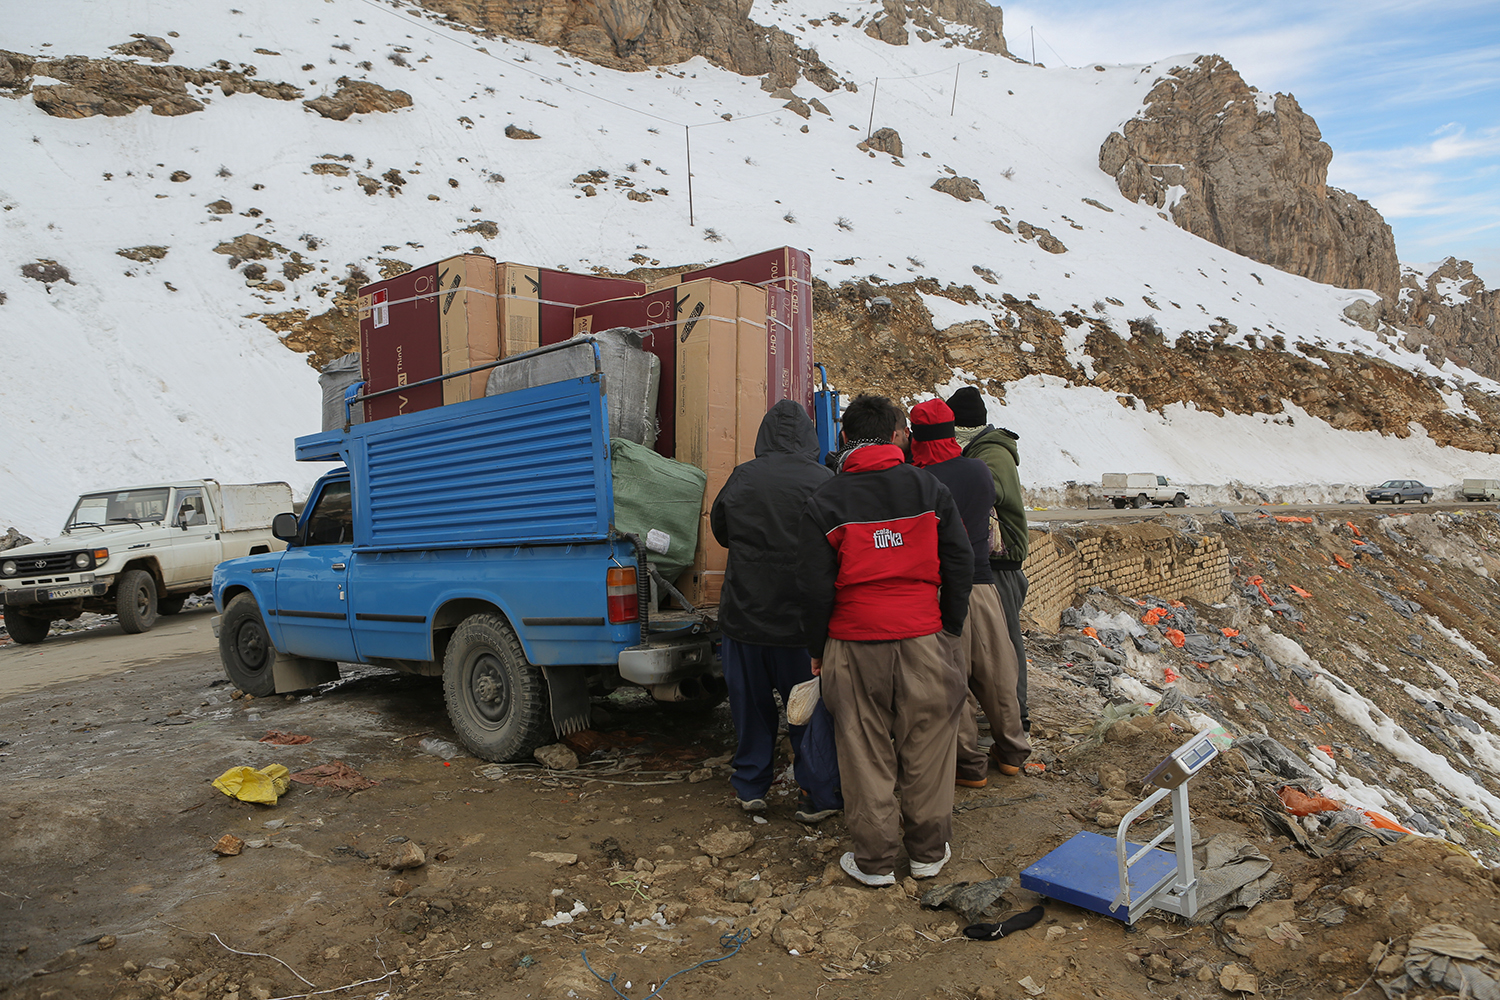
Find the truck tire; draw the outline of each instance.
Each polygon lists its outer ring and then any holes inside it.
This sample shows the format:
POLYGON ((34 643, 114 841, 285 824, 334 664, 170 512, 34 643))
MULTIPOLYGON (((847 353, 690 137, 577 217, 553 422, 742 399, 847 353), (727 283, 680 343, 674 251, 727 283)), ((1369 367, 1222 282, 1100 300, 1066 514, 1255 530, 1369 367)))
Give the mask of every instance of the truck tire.
POLYGON ((1186 496, 1181 493, 1177 493, 1172 502, 1173 507, 1181 508, 1186 506, 1187 500, 1186 496))
POLYGON ((1128 506, 1127 501, 1122 498, 1117 498, 1112 501, 1113 505, 1116 509, 1124 509, 1128 506))
POLYGON ((142 570, 128 570, 121 576, 117 586, 116 603, 117 615, 123 631, 129 634, 136 634, 148 631, 153 627, 157 619, 157 593, 154 579, 150 573, 142 570))
POLYGON ((157 605, 158 615, 167 616, 178 614, 183 608, 187 595, 166 595, 158 598, 157 605))
POLYGON ((480 758, 498 762, 529 761, 534 750, 553 739, 546 680, 540 668, 528 662, 513 630, 500 615, 479 613, 463 620, 454 632, 444 656, 443 683, 447 713, 462 746, 480 758))
POLYGON ((6 628, 11 638, 18 644, 34 644, 42 642, 48 635, 50 628, 50 620, 24 615, 17 609, 5 605, 3 612, 3 617, 6 628))
POLYGON ((246 695, 265 697, 275 693, 272 665, 276 655, 254 597, 248 593, 241 593, 229 602, 221 621, 219 643, 220 656, 227 678, 246 695))
POLYGON ((1150 503, 1148 497, 1143 493, 1138 495, 1133 502, 1133 506, 1137 509, 1146 508, 1150 503))

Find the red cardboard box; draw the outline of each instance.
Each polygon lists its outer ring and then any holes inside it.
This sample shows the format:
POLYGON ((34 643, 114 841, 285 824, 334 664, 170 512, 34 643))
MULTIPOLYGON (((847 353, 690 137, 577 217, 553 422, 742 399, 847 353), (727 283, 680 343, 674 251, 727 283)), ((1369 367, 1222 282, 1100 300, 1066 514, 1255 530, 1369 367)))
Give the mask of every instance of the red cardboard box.
MULTIPOLYGON (((397 388, 499 359, 496 265, 492 257, 463 254, 361 287, 357 303, 360 336, 361 370, 368 392, 397 388)), ((373 420, 484 396, 487 371, 365 401, 365 418, 373 420)))
POLYGON ((581 305, 573 310, 572 332, 576 334, 585 334, 620 327, 632 328, 642 334, 644 348, 657 356, 660 362, 660 385, 657 404, 658 435, 655 446, 657 452, 668 457, 676 456, 676 378, 677 288, 668 288, 661 291, 581 305))
POLYGON ((512 263, 499 264, 499 287, 502 298, 501 315, 501 341, 504 357, 566 340, 573 335, 574 308, 581 305, 643 294, 647 289, 646 283, 625 279, 548 269, 512 263))

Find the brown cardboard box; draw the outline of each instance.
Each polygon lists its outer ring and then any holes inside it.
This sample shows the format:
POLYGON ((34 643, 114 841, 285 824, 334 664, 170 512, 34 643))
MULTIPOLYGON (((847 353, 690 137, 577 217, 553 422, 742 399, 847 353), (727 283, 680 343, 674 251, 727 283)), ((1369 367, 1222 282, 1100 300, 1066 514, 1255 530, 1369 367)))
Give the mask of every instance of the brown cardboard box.
POLYGON ((499 287, 502 298, 501 329, 504 357, 562 341, 573 335, 574 308, 581 305, 643 294, 647 290, 645 282, 542 268, 514 263, 499 264, 499 287))
MULTIPOLYGON (((360 334, 361 368, 367 392, 396 388, 499 359, 496 271, 494 259, 480 255, 460 255, 361 287, 357 305, 360 334)), ((388 395, 364 403, 367 421, 482 397, 488 371, 388 395)))
POLYGON ((768 358, 774 377, 770 380, 768 406, 783 398, 796 399, 812 412, 814 383, 812 377, 813 353, 810 256, 805 251, 784 247, 743 258, 657 279, 651 287, 657 289, 704 278, 755 284, 768 290, 768 309, 782 320, 781 325, 772 324, 767 339, 767 348, 777 356, 768 358))
POLYGON ((755 445, 761 421, 771 405, 769 385, 769 356, 774 347, 768 350, 768 331, 767 289, 749 284, 738 284, 736 399, 736 464, 747 462, 755 457, 755 445))

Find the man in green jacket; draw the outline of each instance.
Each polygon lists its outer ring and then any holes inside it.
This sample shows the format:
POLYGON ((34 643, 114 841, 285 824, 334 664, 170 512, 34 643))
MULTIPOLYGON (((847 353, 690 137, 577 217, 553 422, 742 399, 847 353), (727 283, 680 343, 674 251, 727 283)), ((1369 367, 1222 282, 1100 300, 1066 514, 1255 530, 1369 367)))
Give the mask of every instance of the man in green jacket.
POLYGON ((979 389, 967 386, 956 391, 947 401, 955 416, 955 435, 965 457, 980 459, 989 467, 994 481, 996 496, 995 509, 1001 536, 999 541, 992 540, 991 568, 1000 596, 1019 667, 1017 691, 1024 731, 1030 730, 1027 696, 1027 661, 1019 617, 1029 584, 1022 568, 1028 550, 1029 532, 1018 470, 1019 460, 1016 433, 989 425, 984 399, 979 389))

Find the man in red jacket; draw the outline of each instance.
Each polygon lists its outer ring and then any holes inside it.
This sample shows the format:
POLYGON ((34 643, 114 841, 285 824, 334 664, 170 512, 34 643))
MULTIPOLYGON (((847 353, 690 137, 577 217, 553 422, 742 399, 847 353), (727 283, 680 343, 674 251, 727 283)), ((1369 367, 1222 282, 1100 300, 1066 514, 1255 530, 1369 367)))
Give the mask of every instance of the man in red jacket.
POLYGON ((842 870, 867 886, 893 885, 898 848, 905 845, 913 877, 935 877, 949 858, 957 733, 967 688, 941 633, 962 634, 974 562, 968 535, 948 489, 928 474, 905 463, 903 450, 893 442, 906 426, 900 411, 884 396, 859 395, 850 403, 841 420, 845 447, 835 477, 818 488, 804 506, 800 536, 805 561, 802 581, 803 619, 814 674, 822 676, 822 695, 833 716, 846 817, 855 848, 841 857, 842 870))

